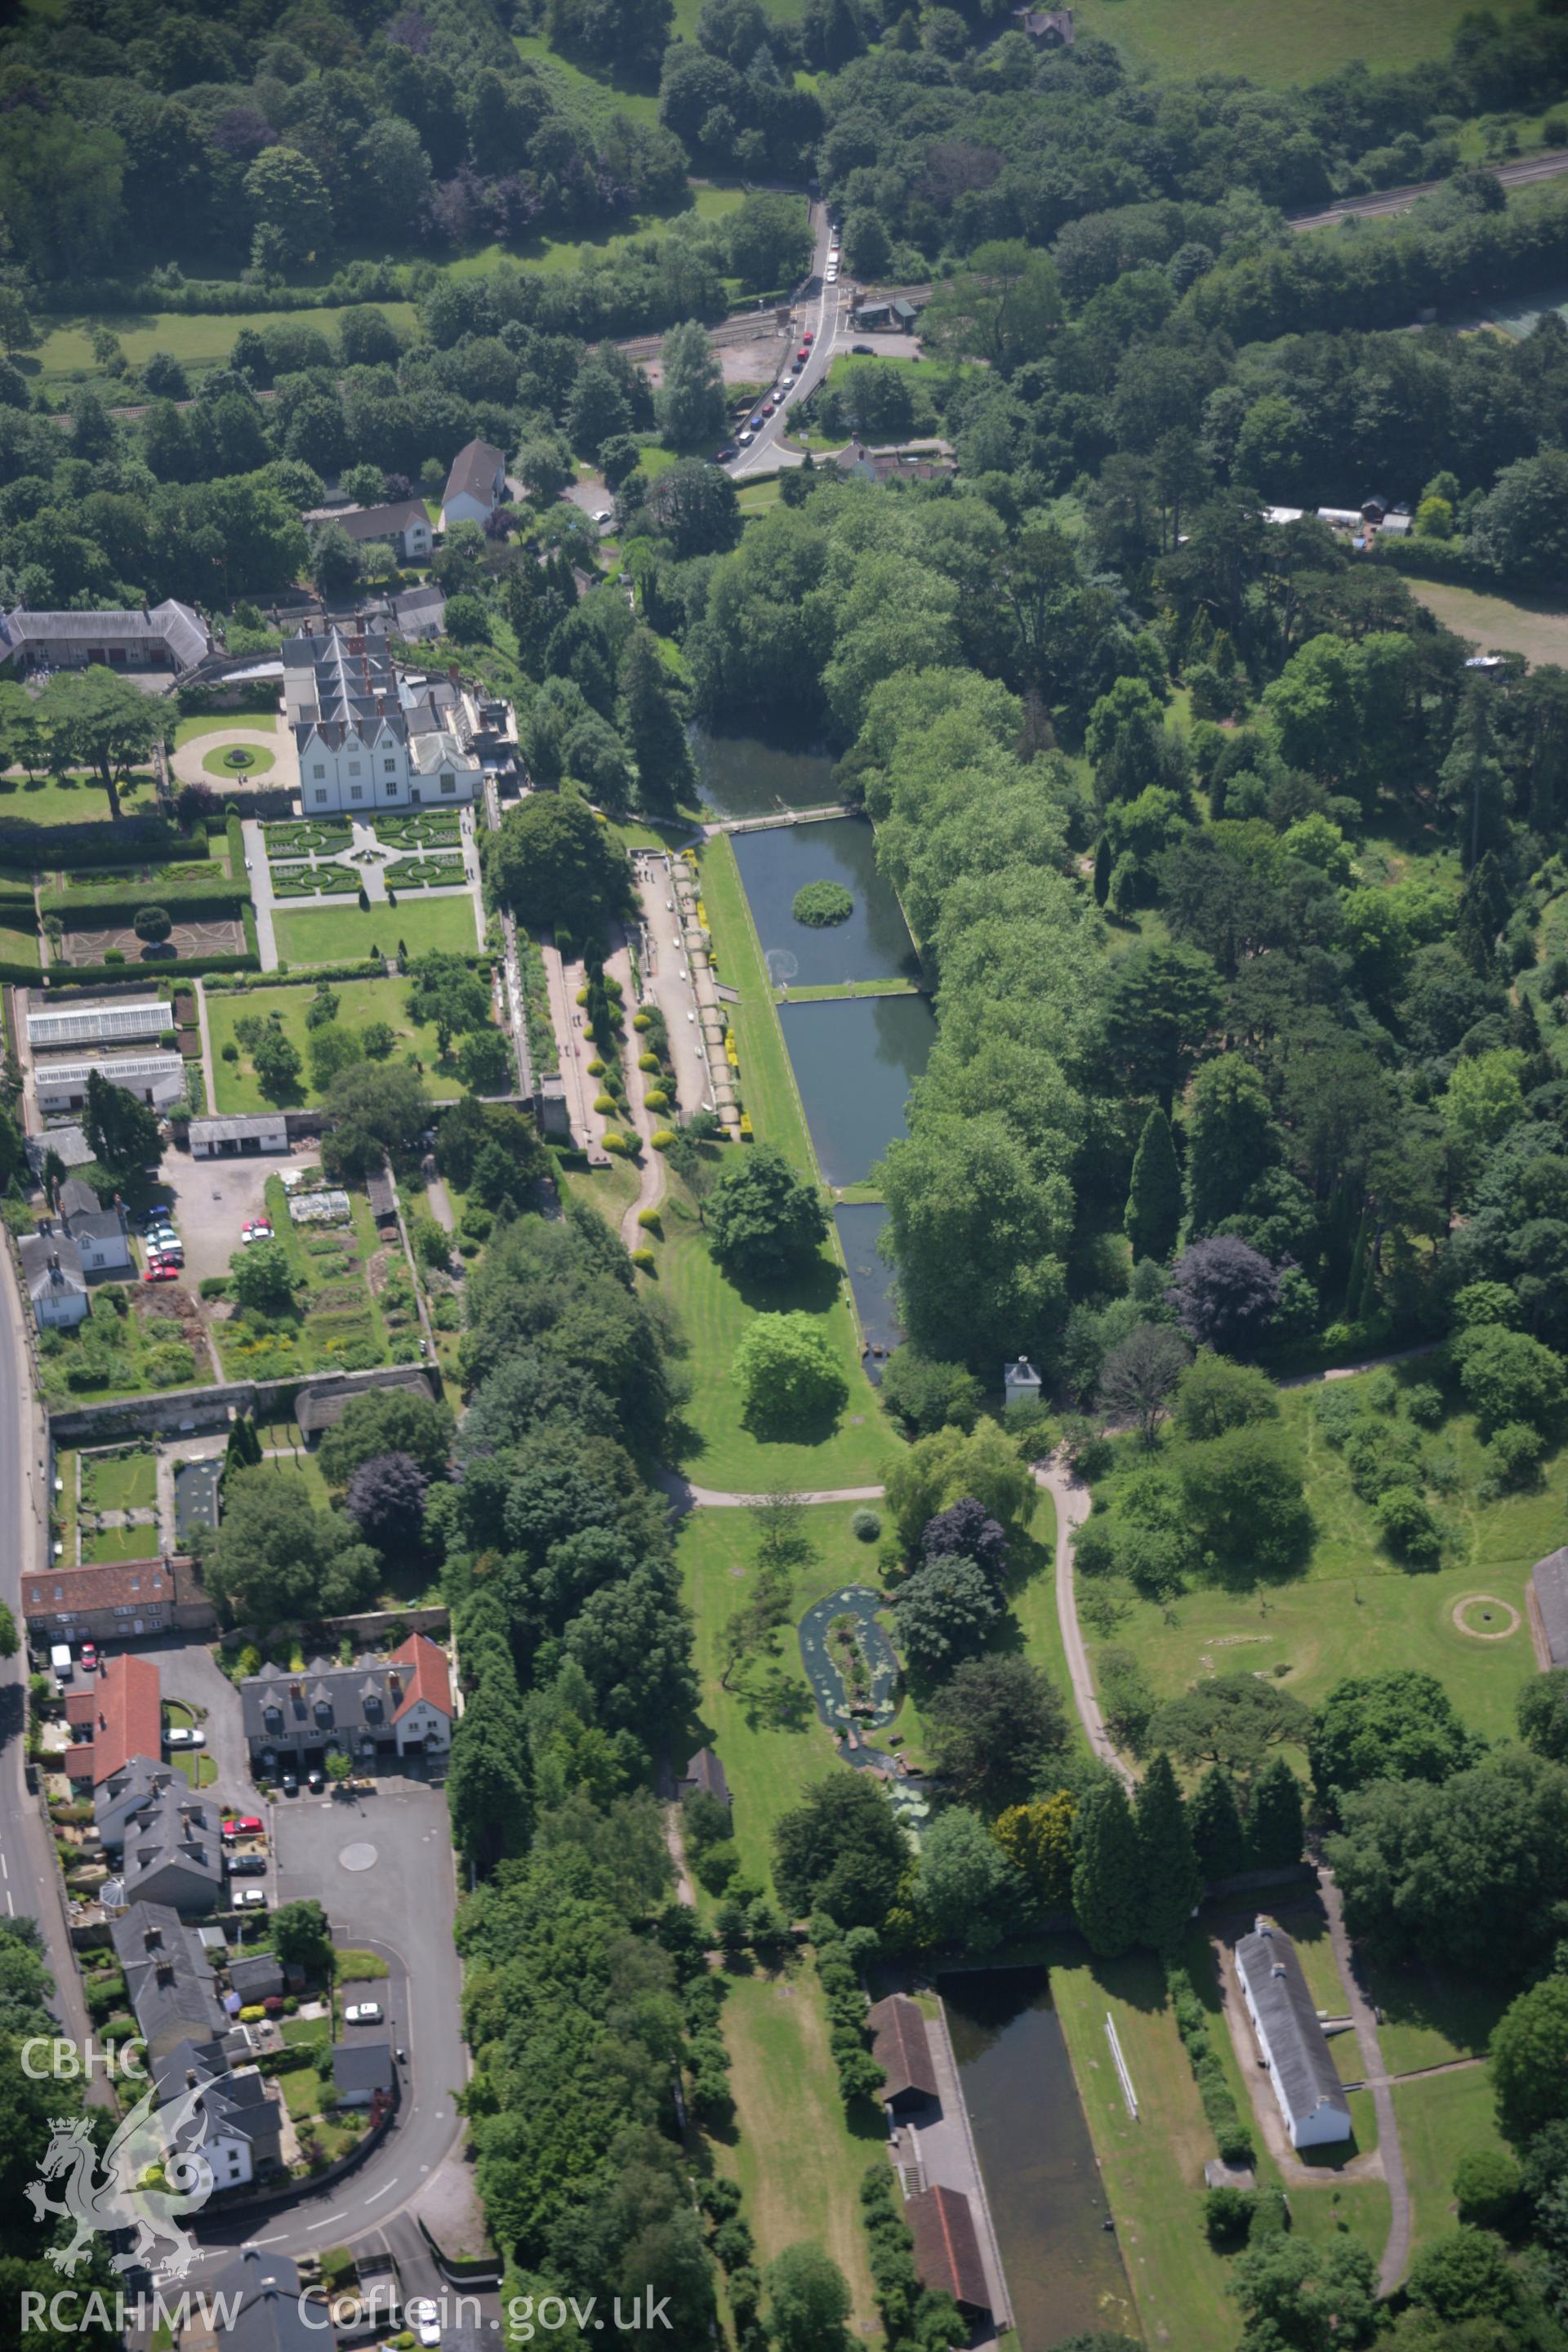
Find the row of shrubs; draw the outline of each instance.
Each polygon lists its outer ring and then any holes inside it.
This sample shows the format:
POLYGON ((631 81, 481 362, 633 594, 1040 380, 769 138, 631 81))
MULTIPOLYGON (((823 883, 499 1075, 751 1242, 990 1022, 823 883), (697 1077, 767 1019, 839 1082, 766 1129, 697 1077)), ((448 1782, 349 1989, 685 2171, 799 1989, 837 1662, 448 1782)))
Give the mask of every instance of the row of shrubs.
POLYGON ((855 1928, 846 1935, 831 1918, 820 1914, 812 1920, 812 1937, 829 2021, 829 2044, 837 2072, 840 2092, 847 2105, 865 2096, 873 2096, 885 2085, 886 2074, 866 2043, 866 2021, 869 2004, 858 1974, 860 1965, 876 1951, 876 1936, 869 1928, 855 1928))
POLYGON ((1219 2152, 1227 2165, 1251 2165, 1256 2148, 1249 2130, 1243 2120, 1221 2062, 1210 2039, 1207 2014, 1197 1997, 1186 1969, 1173 1968, 1167 1969, 1167 1980, 1179 2032, 1199 2090, 1205 2115, 1215 2133, 1219 2152))

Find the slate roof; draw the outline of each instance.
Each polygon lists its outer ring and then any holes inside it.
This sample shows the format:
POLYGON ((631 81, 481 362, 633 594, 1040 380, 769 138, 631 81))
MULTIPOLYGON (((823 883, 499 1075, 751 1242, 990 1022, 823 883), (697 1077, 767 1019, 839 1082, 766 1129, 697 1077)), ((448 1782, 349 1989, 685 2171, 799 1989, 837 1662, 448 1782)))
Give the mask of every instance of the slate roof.
POLYGON ((1563 1547, 1538 1561, 1531 1572, 1531 1589, 1552 1666, 1568 1666, 1568 1547, 1563 1547))
POLYGON ((124 1238, 128 1229, 122 1211, 116 1207, 103 1208, 93 1187, 80 1177, 68 1179, 59 1189, 58 1212, 68 1235, 75 1240, 84 1236, 100 1239, 124 1238))
POLYGON ((427 635, 439 636, 444 626, 446 600, 443 591, 430 586, 406 592, 392 599, 391 608, 398 630, 405 638, 417 638, 427 635))
POLYGON ((200 1118, 190 1121, 189 1134, 193 1149, 199 1143, 218 1142, 287 1134, 286 1115, 281 1111, 265 1113, 200 1118))
POLYGON ((866 2020, 873 2034, 873 2053, 888 2076, 881 2095, 889 2102, 912 2091, 933 2099, 939 2093, 925 2019, 913 1999, 897 1992, 870 2008, 866 2020))
POLYGON ((187 1882, 185 1908, 210 1907, 217 1902, 223 1880, 220 1816, 215 1801, 193 1790, 183 1776, 175 1776, 180 1783, 150 1799, 140 1813, 122 1822, 122 1884, 128 1903, 142 1899, 146 1891, 161 1892, 166 1873, 178 1872, 187 1882))
MULTIPOLYGON (((252 2246, 240 2250, 204 2283, 208 2311, 216 2309, 221 2297, 226 2310, 238 2298, 230 2325, 221 2332, 221 2352, 334 2352, 335 2336, 324 2307, 312 2310, 308 2320, 301 2310, 301 2281, 297 2264, 273 2249, 252 2246)), ((213 2343, 210 2332, 187 2329, 183 2339, 184 2352, 194 2352, 213 2343)))
POLYGON ((221 2038, 228 2024, 216 1996, 210 1962, 194 1930, 186 1927, 171 1906, 143 1901, 110 1922, 110 1937, 127 1982, 128 1992, 154 2069, 180 2044, 190 2042, 215 2074, 222 2068, 221 2038))
POLYGON ((1248 1991, 1273 2061, 1272 2078, 1289 2122, 1303 2121, 1326 2105, 1349 2118, 1348 2102, 1291 1939, 1278 1927, 1261 1924, 1236 1946, 1237 1967, 1248 1991))
POLYGON ((201 2103, 214 2131, 251 2143, 254 2163, 280 2160, 281 2113, 279 2104, 268 2096, 266 2082, 254 2066, 228 2074, 226 2060, 214 2064, 207 2051, 188 2041, 174 2044, 153 2068, 162 2104, 167 2104, 193 2086, 191 2076, 205 2080, 210 2086, 201 2103))
POLYGON ((680 1784, 683 1789, 702 1789, 728 1807, 731 1802, 731 1793, 721 1762, 710 1747, 703 1746, 689 1759, 680 1784))
POLYGON ((453 1709, 446 1654, 426 1637, 416 1633, 385 1658, 365 1655, 346 1667, 319 1657, 298 1674, 269 1664, 239 1685, 246 1737, 253 1748, 289 1749, 306 1740, 319 1744, 331 1735, 368 1735, 379 1740, 391 1737, 395 1724, 422 1697, 450 1717, 453 1709))
POLYGON ((414 526, 422 525, 428 530, 428 519, 422 500, 413 499, 367 507, 315 509, 301 518, 310 527, 339 526, 356 543, 393 539, 414 526))
POLYGON ((94 1792, 94 1824, 103 1846, 114 1852, 122 1844, 126 1825, 135 1815, 152 1807, 176 1780, 188 1791, 188 1783, 172 1766, 146 1756, 134 1756, 104 1780, 94 1792))
POLYGON ((227 1972, 232 1988, 240 1996, 243 2006, 281 1995, 284 1988, 283 1969, 275 1953, 260 1952, 250 1955, 237 1956, 228 1962, 227 1972))
POLYGON ((396 1195, 390 1174, 384 1169, 369 1174, 366 1180, 367 1199, 374 1217, 378 1223, 384 1220, 395 1221, 396 1214, 396 1195))
POLYGON ((206 625, 192 608, 171 598, 150 610, 81 612, 39 612, 20 606, 0 617, 0 661, 27 645, 66 642, 93 646, 116 644, 149 651, 156 645, 164 646, 180 670, 197 665, 211 649, 212 641, 206 625))
POLYGON ((947 2292, 962 2307, 977 2312, 990 2311, 990 2298, 969 2200, 962 2191, 938 2185, 913 2195, 906 2203, 905 2219, 914 2237, 914 2263, 921 2284, 931 2290, 947 2292))
POLYGON ((396 2079, 390 2042, 384 2041, 357 2041, 332 2045, 331 2074, 340 2095, 391 2091, 396 2079))
POLYGON ((498 472, 504 473, 504 453, 498 448, 476 438, 460 449, 452 462, 443 498, 443 507, 463 493, 492 506, 495 502, 495 481, 498 472))
POLYGON ((88 1287, 79 1246, 67 1234, 23 1234, 18 1243, 18 1254, 28 1297, 36 1304, 52 1291, 68 1291, 87 1295, 88 1287))
MULTIPOLYGON (((369 1391, 346 1377, 312 1383, 298 1391, 295 1412, 297 1423, 307 1438, 337 1424, 353 1398, 369 1391)), ((414 1368, 401 1369, 396 1379, 376 1382, 375 1393, 389 1388, 405 1389, 428 1399, 432 1393, 426 1376, 414 1368)))

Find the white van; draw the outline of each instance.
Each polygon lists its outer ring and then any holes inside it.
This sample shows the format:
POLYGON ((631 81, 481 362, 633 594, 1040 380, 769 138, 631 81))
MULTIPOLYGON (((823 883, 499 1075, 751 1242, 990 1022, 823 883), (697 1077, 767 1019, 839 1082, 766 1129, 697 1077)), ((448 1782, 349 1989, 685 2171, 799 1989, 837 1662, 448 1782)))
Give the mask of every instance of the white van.
POLYGON ((50 1648, 50 1665, 58 1682, 62 1685, 71 1682, 73 1678, 73 1665, 71 1651, 68 1643, 57 1643, 50 1648))

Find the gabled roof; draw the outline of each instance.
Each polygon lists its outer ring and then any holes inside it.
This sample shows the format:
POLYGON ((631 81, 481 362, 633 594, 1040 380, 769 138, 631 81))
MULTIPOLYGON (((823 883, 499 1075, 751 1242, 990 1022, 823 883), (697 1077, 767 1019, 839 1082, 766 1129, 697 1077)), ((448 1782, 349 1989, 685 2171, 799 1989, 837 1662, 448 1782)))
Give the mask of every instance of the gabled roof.
POLYGON ((460 495, 467 494, 482 502, 494 505, 496 474, 504 472, 504 453, 498 448, 477 438, 459 450, 453 461, 443 495, 443 507, 460 495))
POLYGON ((36 1304, 49 1295, 71 1292, 85 1296, 88 1288, 79 1249, 70 1235, 61 1233, 24 1234, 18 1244, 18 1254, 29 1298, 36 1304))
POLYGON ((67 1723, 85 1735, 85 1740, 67 1751, 65 1761, 69 1778, 90 1778, 95 1788, 133 1758, 159 1754, 162 1747, 161 1680, 158 1667, 150 1661, 128 1655, 107 1658, 84 1687, 67 1696, 67 1723))
POLYGON ((207 625, 191 607, 171 598, 150 610, 79 612, 35 612, 21 606, 0 617, 0 660, 27 644, 72 642, 90 646, 115 644, 148 649, 161 643, 181 670, 197 665, 213 646, 207 625))
POLYGON ((428 520, 423 501, 413 498, 370 507, 314 509, 301 518, 307 525, 319 528, 335 524, 357 543, 391 539, 417 524, 428 529, 428 520))
POLYGON ((1538 1561, 1531 1572, 1531 1590, 1552 1665, 1568 1666, 1568 1547, 1562 1548, 1538 1561))
MULTIPOLYGON (((248 2246, 235 2253, 216 2274, 204 2282, 207 2310, 215 2312, 220 2304, 233 2315, 218 2339, 222 2352, 333 2352, 336 2339, 324 2305, 315 2306, 306 2319, 299 2266, 272 2248, 248 2246)), ((211 2338, 187 2329, 184 2340, 186 2350, 211 2338)))
POLYGON ((873 2053, 888 2075, 882 2096, 893 2100, 911 2090, 931 2098, 939 2094, 925 2018, 913 1999, 897 1992, 869 2009, 867 2021, 873 2035, 873 2053))
POLYGON ((1253 1932, 1237 1941, 1235 1958, 1273 2061, 1272 2077, 1288 2122, 1304 2121, 1326 2106, 1349 2118, 1348 2102, 1291 1938, 1273 1924, 1260 1921, 1253 1932))
POLYGON ((416 1633, 390 1654, 388 1664, 404 1669, 404 1696, 392 1720, 400 1720, 418 1700, 424 1699, 449 1717, 453 1712, 447 1654, 425 1635, 416 1633))
POLYGON ((357 2041, 333 2044, 331 2074, 340 2094, 391 2091, 395 2078, 390 2042, 357 2041))
POLYGON ((973 2311, 989 2311, 990 2298, 969 2200, 962 2191, 936 2185, 908 2199, 904 2215, 914 2238, 914 2263, 921 2284, 929 2289, 950 2294, 958 2305, 973 2311))
POLYGON ((216 2073, 222 2067, 221 2037, 227 2025, 216 1994, 210 1961, 193 1930, 186 1927, 172 1906, 142 1901, 110 1922, 110 1937, 127 1982, 128 1993, 154 2068, 181 2042, 194 2042, 205 2064, 216 2073))
MULTIPOLYGON (((177 1603, 190 1590, 190 1561, 151 1559, 140 1561, 69 1566, 61 1562, 41 1571, 26 1570, 22 1580, 23 1611, 26 1619, 83 1614, 101 1610, 177 1603)), ((152 1540, 156 1531, 149 1528, 145 1532, 152 1540)))

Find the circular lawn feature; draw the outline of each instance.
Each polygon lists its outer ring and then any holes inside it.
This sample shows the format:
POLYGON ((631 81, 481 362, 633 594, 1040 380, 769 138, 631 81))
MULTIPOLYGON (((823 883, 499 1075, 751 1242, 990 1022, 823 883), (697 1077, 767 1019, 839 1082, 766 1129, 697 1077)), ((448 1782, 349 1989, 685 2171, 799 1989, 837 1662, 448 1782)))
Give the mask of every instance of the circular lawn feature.
POLYGON ((795 920, 813 929, 827 928, 846 922, 854 911, 854 900, 850 892, 839 883, 824 879, 805 884, 796 893, 792 903, 792 913, 795 920))
POLYGON ((1521 1621, 1519 1610, 1497 1597, 1482 1593, 1462 1597, 1453 1604, 1452 1619, 1458 1631, 1471 1638, 1485 1641, 1500 1641, 1510 1637, 1518 1630, 1521 1621))
POLYGON ((270 771, 275 764, 275 753, 263 746, 235 742, 203 754, 202 766, 205 772, 217 777, 233 780, 261 775, 270 771))

